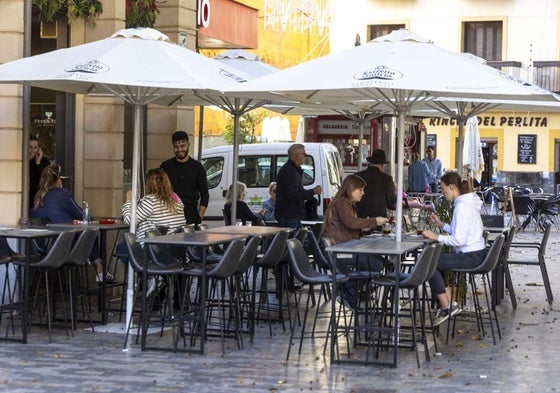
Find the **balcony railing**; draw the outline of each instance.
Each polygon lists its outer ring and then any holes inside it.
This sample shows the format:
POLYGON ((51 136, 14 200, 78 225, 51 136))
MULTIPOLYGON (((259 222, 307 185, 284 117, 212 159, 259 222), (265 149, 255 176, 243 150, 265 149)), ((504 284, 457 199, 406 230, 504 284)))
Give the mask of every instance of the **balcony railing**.
MULTIPOLYGON (((558 93, 560 92, 560 61, 535 61, 533 64, 533 83, 547 90, 558 93)), ((521 62, 515 61, 489 61, 487 64, 502 71, 507 74, 522 79, 526 79, 521 76, 521 62)))
POLYGON ((534 69, 534 75, 533 79, 535 84, 543 88, 557 93, 560 92, 560 61, 536 61, 533 63, 534 69))
POLYGON ((515 61, 488 61, 487 64, 502 71, 505 74, 513 76, 517 78, 521 78, 521 62, 515 61))

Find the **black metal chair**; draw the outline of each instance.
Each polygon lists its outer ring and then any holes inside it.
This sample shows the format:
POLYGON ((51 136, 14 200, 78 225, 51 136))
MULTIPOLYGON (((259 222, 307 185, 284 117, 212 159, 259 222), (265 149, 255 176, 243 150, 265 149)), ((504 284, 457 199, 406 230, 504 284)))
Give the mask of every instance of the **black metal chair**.
MULTIPOLYGON (((128 251, 130 266, 138 276, 142 276, 142 281, 143 287, 141 299, 142 305, 140 320, 138 325, 141 336, 141 350, 154 349, 165 349, 158 347, 150 347, 146 345, 147 335, 151 317, 162 323, 166 323, 165 318, 170 317, 169 321, 175 329, 182 323, 181 318, 176 318, 172 315, 165 316, 159 313, 150 316, 148 306, 149 300, 147 294, 147 283, 149 275, 160 275, 162 276, 182 274, 182 267, 169 267, 157 265, 152 261, 147 259, 146 253, 140 244, 133 233, 124 233, 124 239, 128 251)), ((126 348, 132 321, 133 314, 131 313, 130 319, 126 322, 127 330, 124 344, 124 348, 126 348)), ((177 351, 177 340, 173 339, 173 350, 177 351)), ((135 292, 137 290, 135 285, 135 292)))
MULTIPOLYGON (((50 343, 52 340, 52 334, 51 323, 52 319, 51 310, 51 297, 51 291, 49 285, 49 272, 56 273, 56 279, 58 279, 58 289, 61 294, 63 303, 64 303, 63 294, 64 294, 62 278, 60 271, 63 265, 66 263, 67 257, 71 249, 75 234, 76 233, 72 231, 60 233, 43 258, 34 263, 30 266, 39 278, 42 272, 44 274, 45 280, 46 307, 49 338, 50 343)), ((40 291, 40 280, 37 281, 33 311, 36 307, 40 291)), ((67 320, 69 319, 66 315, 64 319, 67 335, 68 331, 67 320)), ((16 264, 20 264, 23 262, 17 261, 16 264)), ((53 294, 57 291, 55 290, 53 294)))
MULTIPOLYGON (((230 280, 238 269, 243 251, 244 245, 244 241, 240 240, 236 240, 231 242, 219 263, 209 268, 206 273, 206 277, 210 282, 208 286, 209 296, 206 297, 207 301, 206 312, 207 321, 206 325, 207 331, 214 311, 217 310, 217 317, 219 321, 219 327, 222 349, 222 353, 225 354, 225 343, 226 321, 233 319, 234 328, 233 333, 240 350, 242 347, 240 312, 240 305, 239 298, 233 295, 234 291, 230 280), (211 295, 215 293, 215 298, 211 295)), ((207 269, 207 267, 203 266, 200 268, 189 269, 184 271, 185 275, 201 279, 204 273, 202 269, 207 269)), ((198 292, 203 287, 198 284, 198 292)), ((189 295, 185 293, 185 298, 189 295)), ((201 298, 199 294, 196 298, 201 298)))
MULTIPOLYGON (((324 273, 319 273, 310 262, 306 251, 301 243, 298 239, 288 239, 286 243, 286 247, 290 260, 290 265, 295 276, 304 286, 307 286, 307 295, 303 319, 301 322, 301 328, 298 354, 301 354, 302 347, 304 338, 316 338, 316 322, 319 311, 319 304, 315 305, 316 308, 314 321, 312 329, 306 334, 307 319, 312 299, 314 295, 314 289, 316 285, 324 286, 333 285, 347 280, 346 276, 342 274, 333 275, 324 273)), ((294 318, 292 322, 290 340, 286 360, 289 360, 292 345, 296 330, 296 323, 299 318, 294 318)), ((304 290, 302 290, 296 298, 296 310, 299 310, 304 290)), ((330 323, 324 333, 324 337, 327 342, 330 330, 330 323)), ((330 308, 327 315, 330 319, 330 308)))
POLYGON ((72 327, 74 330, 77 319, 77 310, 75 302, 79 296, 82 302, 82 311, 87 308, 88 319, 93 332, 94 328, 91 316, 91 305, 88 296, 87 288, 83 287, 81 277, 82 273, 87 274, 87 268, 89 261, 89 257, 99 233, 99 230, 87 229, 82 232, 74 243, 65 262, 69 267, 68 282, 72 327), (87 298, 87 307, 84 303, 84 298, 87 298))
MULTIPOLYGON (((540 268, 546 293, 546 299, 550 305, 553 301, 553 295, 545 261, 545 254, 548 241, 552 226, 549 222, 546 227, 540 242, 512 242, 509 251, 513 249, 533 250, 534 252, 528 256, 524 253, 520 255, 525 258, 517 257, 512 258, 509 254, 505 262, 506 275, 511 281, 511 274, 509 269, 510 265, 518 265, 539 266, 540 268), (528 257, 534 258, 529 260, 528 257)), ((510 295, 512 299, 512 304, 515 308, 517 304, 515 298, 512 284, 510 291, 510 295)))
MULTIPOLYGON (((494 344, 496 344, 494 325, 495 324, 499 338, 501 338, 501 333, 499 327, 499 323, 495 306, 491 299, 492 290, 489 275, 494 269, 499 262, 502 254, 502 249, 505 239, 505 234, 500 234, 493 242, 489 249, 485 258, 476 268, 455 268, 450 270, 457 274, 463 273, 468 275, 468 280, 471 288, 477 325, 483 336, 485 335, 483 312, 483 308, 480 302, 478 289, 475 277, 478 275, 482 277, 482 284, 484 288, 484 294, 486 301, 488 320, 494 344)), ((448 323, 447 337, 449 337, 451 322, 448 323)), ((456 317, 467 313, 463 313, 452 317, 454 326, 456 317)))

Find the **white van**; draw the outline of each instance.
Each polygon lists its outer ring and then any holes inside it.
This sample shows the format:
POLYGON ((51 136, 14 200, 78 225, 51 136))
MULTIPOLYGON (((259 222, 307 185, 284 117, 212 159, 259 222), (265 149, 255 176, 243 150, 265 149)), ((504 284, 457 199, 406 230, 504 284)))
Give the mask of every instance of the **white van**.
MULTIPOLYGON (((239 146, 239 153, 238 180, 246 184, 248 189, 245 201, 253 211, 260 211, 262 202, 269 198, 268 188, 270 183, 276 180, 276 176, 279 170, 288 159, 287 150, 294 143, 271 143, 267 144, 245 144, 239 146)), ((322 216, 326 208, 341 185, 343 173, 342 161, 335 146, 329 143, 303 143, 307 153, 303 166, 303 183, 306 190, 320 185, 323 191, 318 214, 322 216)), ((206 170, 210 197, 207 210, 205 214, 205 220, 223 220, 223 209, 227 190, 232 182, 233 174, 233 145, 227 145, 203 150, 201 163, 206 170)))

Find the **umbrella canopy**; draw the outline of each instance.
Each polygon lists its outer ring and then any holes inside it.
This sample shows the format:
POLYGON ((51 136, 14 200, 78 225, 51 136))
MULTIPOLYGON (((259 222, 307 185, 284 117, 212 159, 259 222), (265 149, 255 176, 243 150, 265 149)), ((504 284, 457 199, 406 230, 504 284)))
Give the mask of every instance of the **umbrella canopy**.
MULTIPOLYGON (((142 106, 167 96, 177 97, 186 94, 197 97, 197 93, 222 90, 232 84, 246 81, 246 76, 240 75, 240 71, 170 42, 167 36, 156 30, 149 28, 122 29, 106 39, 17 60, 0 65, 0 83, 19 83, 54 90, 82 94, 96 94, 116 96, 134 106, 134 129, 133 152, 132 195, 138 195, 142 106)), ((132 314, 133 270, 129 269, 127 300, 127 322, 132 314)), ((130 229, 134 234, 136 227, 136 201, 133 197, 130 229)), ((201 98, 197 98, 199 104, 205 101, 201 98)))
POLYGON ((401 29, 363 45, 322 57, 246 83, 232 89, 230 93, 267 99, 280 103, 289 101, 334 107, 350 103, 357 106, 365 105, 371 107, 372 103, 381 103, 399 117, 397 140, 397 220, 396 237, 400 242, 402 225, 403 139, 404 121, 406 113, 419 107, 437 97, 458 97, 478 99, 494 99, 555 101, 556 97, 548 91, 513 78, 491 67, 465 56, 451 52, 435 45, 429 40, 405 29, 401 29))
POLYGON ((480 182, 482 174, 484 170, 484 160, 481 143, 479 130, 478 129, 478 119, 475 117, 471 117, 467 120, 467 124, 463 149, 463 166, 468 166, 469 170, 473 172, 470 174, 480 182))
POLYGON ((256 55, 241 49, 233 49, 224 51, 215 56, 215 59, 221 63, 238 69, 253 78, 264 76, 278 71, 278 68, 272 66, 264 62, 256 55))

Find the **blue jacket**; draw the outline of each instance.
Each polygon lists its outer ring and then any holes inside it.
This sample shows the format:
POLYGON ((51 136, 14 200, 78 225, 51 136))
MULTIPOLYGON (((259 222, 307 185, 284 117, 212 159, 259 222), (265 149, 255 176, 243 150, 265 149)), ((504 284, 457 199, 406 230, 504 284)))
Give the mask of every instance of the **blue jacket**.
POLYGON ((425 162, 419 160, 414 162, 409 166, 408 171, 408 192, 425 192, 431 182, 432 176, 430 170, 425 162))
POLYGON ((32 212, 32 217, 39 218, 47 218, 53 223, 65 223, 72 222, 74 219, 79 220, 83 220, 83 211, 73 198, 68 190, 54 187, 50 189, 47 193, 44 199, 43 204, 32 212))

